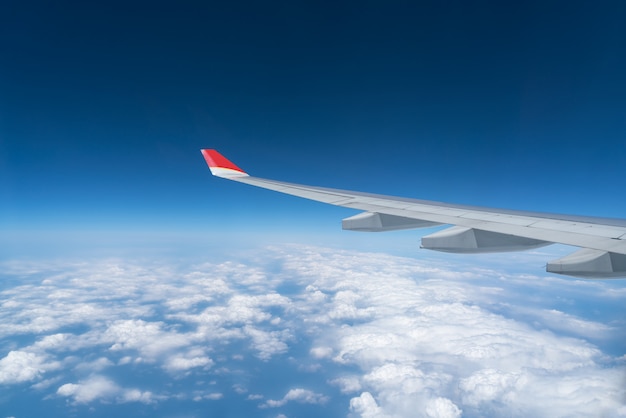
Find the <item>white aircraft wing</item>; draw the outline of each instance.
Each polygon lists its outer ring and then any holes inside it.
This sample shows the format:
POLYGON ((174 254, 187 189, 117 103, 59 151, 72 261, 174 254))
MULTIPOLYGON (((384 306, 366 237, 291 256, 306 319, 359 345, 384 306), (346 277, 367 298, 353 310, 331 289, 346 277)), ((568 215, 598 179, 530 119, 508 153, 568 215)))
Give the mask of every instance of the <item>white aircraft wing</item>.
POLYGON ((588 278, 626 277, 626 219, 613 219, 507 210, 451 204, 288 183, 250 176, 215 150, 203 149, 202 153, 213 175, 246 184, 325 203, 365 211, 342 221, 343 229, 373 232, 447 225, 452 227, 422 237, 421 248, 454 253, 476 253, 518 251, 558 243, 575 246, 581 249, 565 257, 548 262, 546 269, 548 272, 588 278))

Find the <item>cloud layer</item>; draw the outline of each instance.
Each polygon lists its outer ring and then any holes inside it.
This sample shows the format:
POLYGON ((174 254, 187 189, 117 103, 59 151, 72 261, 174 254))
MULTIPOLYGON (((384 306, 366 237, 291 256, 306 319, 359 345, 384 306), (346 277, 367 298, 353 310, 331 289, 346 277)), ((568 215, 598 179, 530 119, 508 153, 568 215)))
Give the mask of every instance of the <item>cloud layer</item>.
POLYGON ((594 282, 505 272, 484 265, 470 268, 452 265, 445 259, 418 260, 385 255, 296 246, 263 249, 245 261, 189 265, 161 260, 98 260, 87 263, 3 263, 5 282, 0 301, 0 386, 30 385, 32 397, 66 399, 77 406, 98 403, 157 405, 164 401, 226 402, 228 393, 258 407, 279 410, 294 408, 327 408, 337 401, 347 415, 366 417, 555 416, 626 416, 624 316, 609 308, 623 306, 626 294, 619 282, 594 282), (263 363, 280 364, 296 383, 298 373, 316 376, 324 385, 295 384, 281 392, 269 387, 266 393, 250 392, 255 376, 249 362, 263 363), (118 377, 132 374, 139 370, 153 370, 180 382, 188 380, 210 384, 165 389, 118 377))

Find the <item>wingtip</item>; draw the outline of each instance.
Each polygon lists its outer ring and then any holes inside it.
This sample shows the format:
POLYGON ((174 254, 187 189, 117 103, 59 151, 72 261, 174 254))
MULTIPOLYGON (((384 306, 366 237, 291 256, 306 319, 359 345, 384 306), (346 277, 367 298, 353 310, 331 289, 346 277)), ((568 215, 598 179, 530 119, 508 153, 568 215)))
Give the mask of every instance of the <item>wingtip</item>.
POLYGON ((201 152, 212 174, 219 177, 237 177, 248 176, 248 174, 221 154, 216 149, 202 149, 201 152))

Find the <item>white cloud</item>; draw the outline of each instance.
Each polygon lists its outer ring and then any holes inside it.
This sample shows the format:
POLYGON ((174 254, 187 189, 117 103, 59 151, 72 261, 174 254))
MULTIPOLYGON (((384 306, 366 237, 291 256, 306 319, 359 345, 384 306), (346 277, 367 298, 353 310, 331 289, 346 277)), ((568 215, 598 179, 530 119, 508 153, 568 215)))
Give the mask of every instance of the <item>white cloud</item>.
POLYGON ((446 398, 437 397, 437 398, 429 400, 428 404, 426 406, 426 416, 433 418, 457 418, 461 416, 462 412, 452 401, 446 398))
POLYGON ((234 384, 232 387, 233 389, 236 393, 241 395, 247 393, 248 391, 248 389, 244 386, 240 384, 234 384))
POLYGON ((360 391, 362 388, 361 382, 359 376, 345 376, 330 380, 329 383, 339 387, 342 393, 352 393, 360 391))
MULTIPOLYGON (((471 415, 484 415, 543 416, 562 415, 564 411, 578 410, 583 416, 620 409, 625 394, 622 387, 624 367, 605 369, 606 355, 588 341, 554 333, 559 332, 587 337, 606 336, 610 328, 603 324, 545 307, 542 300, 527 302, 524 289, 511 289, 505 281, 478 274, 455 275, 451 272, 435 268, 425 269, 416 261, 375 254, 362 255, 309 251, 300 258, 292 257, 286 265, 309 279, 308 293, 331 295, 302 307, 310 324, 328 324, 315 340, 311 355, 319 359, 332 352, 332 361, 341 365, 356 366, 364 371, 361 376, 350 380, 335 379, 330 381, 345 392, 363 390, 362 395, 351 400, 351 411, 362 416, 460 416, 462 410, 471 415), (525 311, 521 319, 505 316, 499 311, 514 304, 513 314, 525 311), (533 323, 523 322, 531 315, 533 323)), ((542 291, 561 295, 568 294, 567 284, 559 280, 550 291, 544 287, 542 291)), ((596 295, 604 291, 594 283, 596 295)))
POLYGON ((355 413, 359 416, 363 418, 383 418, 388 416, 383 413, 383 411, 378 405, 372 395, 368 392, 364 392, 358 397, 352 398, 350 401, 350 410, 355 413))
POLYGON ((112 342, 110 349, 114 351, 127 350, 131 349, 139 351, 144 357, 153 358, 165 353, 191 344, 186 336, 174 332, 170 332, 163 330, 164 324, 161 322, 148 322, 141 320, 119 320, 110 325, 103 335, 103 340, 112 342))
POLYGON ((72 398, 75 404, 84 404, 92 402, 96 400, 107 401, 115 401, 118 403, 137 402, 149 404, 155 401, 158 397, 149 391, 143 391, 133 388, 122 388, 110 379, 102 376, 95 375, 87 379, 78 383, 67 383, 59 387, 56 393, 60 396, 72 398))
POLYGON ((39 349, 48 350, 52 350, 52 349, 64 347, 66 342, 68 338, 68 334, 54 334, 45 336, 40 340, 36 342, 35 346, 39 349))
POLYGON ((590 338, 605 338, 612 332, 616 330, 612 327, 593 321, 584 320, 573 315, 553 309, 543 311, 546 317, 542 320, 546 325, 551 326, 553 330, 566 331, 578 335, 590 338))
POLYGON ((87 380, 77 384, 73 383, 68 383, 61 386, 57 389, 57 394, 61 396, 73 398, 76 403, 87 403, 97 399, 110 398, 118 394, 121 390, 115 383, 110 380, 100 376, 95 376, 87 380))
POLYGON ((291 340, 291 334, 287 331, 265 331, 246 325, 243 329, 246 336, 251 337, 252 345, 258 352, 258 357, 263 360, 267 360, 274 355, 286 352, 288 348, 286 341, 291 340))
POLYGON ((222 399, 224 395, 220 393, 215 392, 217 393, 212 393, 201 395, 196 396, 192 399, 197 402, 204 400, 211 400, 213 401, 222 399))
POLYGON ((482 402, 490 402, 504 397, 507 392, 514 391, 518 383, 523 380, 522 372, 505 372, 494 369, 482 369, 468 377, 461 380, 459 386, 465 395, 464 398, 464 403, 473 406, 477 406, 482 402))
MULTIPOLYGON (((614 352, 623 347, 624 319, 616 314, 605 324, 596 313, 586 315, 586 306, 605 302, 618 305, 625 295, 615 282, 587 282, 540 275, 504 274, 502 269, 486 268, 473 259, 471 269, 452 265, 445 259, 408 259, 386 255, 294 246, 266 251, 260 259, 282 267, 265 271, 261 266, 241 263, 202 264, 182 267, 154 261, 145 264, 113 259, 47 267, 11 265, 12 271, 36 275, 0 292, 0 335, 11 349, 0 361, 0 384, 30 382, 33 389, 47 391, 56 382, 72 382, 59 386, 56 393, 80 404, 98 401, 154 403, 162 399, 219 400, 232 385, 234 376, 246 376, 243 388, 256 391, 247 400, 267 399, 254 384, 254 362, 277 359, 284 372, 306 370, 320 375, 330 389, 352 396, 348 408, 353 416, 373 417, 436 416, 558 416, 573 410, 583 415, 625 416, 623 379, 626 372, 623 353, 609 354, 598 345, 605 344, 614 352), (115 376, 136 367, 152 368, 196 382, 216 381, 215 392, 176 393, 172 388, 159 395, 143 388, 124 388, 109 379, 92 373, 113 369, 115 376), (28 346, 13 340, 18 334, 32 337, 28 346), (228 380, 227 389, 217 386, 228 380)), ((284 397, 263 402, 262 407, 280 407, 292 401, 310 407, 332 401, 328 396, 302 388, 296 380, 284 397)), ((510 262, 523 263, 523 254, 510 262)))
POLYGON ((300 388, 296 388, 288 391, 282 399, 278 400, 272 400, 270 399, 261 405, 262 408, 272 408, 284 406, 286 404, 291 401, 307 404, 325 404, 330 399, 326 396, 307 389, 300 388))
POLYGON ((126 389, 122 390, 120 398, 122 402, 136 402, 147 403, 145 404, 151 403, 155 400, 154 396, 151 392, 147 391, 141 391, 137 389, 126 389))
POLYGON ((167 358, 165 362, 164 367, 167 371, 174 372, 185 371, 193 368, 200 367, 207 368, 211 367, 215 363, 207 356, 186 357, 180 356, 172 356, 174 357, 167 358))
POLYGON ((59 363, 55 362, 49 362, 45 355, 38 354, 31 352, 16 350, 18 351, 10 351, 4 358, 0 359, 0 384, 14 384, 34 380, 38 378, 47 371, 55 369, 59 367, 59 363))
POLYGON ((312 347, 310 351, 311 355, 315 358, 319 359, 324 358, 329 358, 331 357, 333 353, 333 349, 330 347, 312 347))

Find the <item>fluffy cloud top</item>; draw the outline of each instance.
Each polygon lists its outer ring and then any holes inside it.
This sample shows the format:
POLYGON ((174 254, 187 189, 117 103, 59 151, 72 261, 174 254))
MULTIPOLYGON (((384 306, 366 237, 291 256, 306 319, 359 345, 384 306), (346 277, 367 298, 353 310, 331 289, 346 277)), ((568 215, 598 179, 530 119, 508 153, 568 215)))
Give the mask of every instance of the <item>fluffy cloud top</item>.
MULTIPOLYGON (((225 392, 262 408, 322 408, 338 399, 347 414, 357 417, 561 416, 573 411, 580 415, 626 416, 624 381, 625 372, 624 317, 612 312, 626 297, 618 282, 593 282, 504 272, 483 266, 462 268, 442 259, 417 260, 384 255, 295 246, 267 249, 247 263, 177 265, 155 260, 145 263, 115 260, 68 264, 54 269, 11 263, 4 270, 23 278, 4 288, 0 296, 0 337, 8 350, 0 355, 0 385, 30 384, 34 395, 64 397, 77 406, 96 402, 146 404, 186 399, 198 402, 222 402, 229 398, 225 392), (268 363, 283 368, 282 373, 319 375, 326 388, 305 389, 306 384, 293 384, 283 397, 268 396, 263 387, 252 387, 255 370, 268 363), (116 377, 139 369, 165 373, 173 383, 192 378, 194 387, 186 392, 123 383, 116 377)), ((516 257, 511 263, 529 262, 516 257)))
POLYGON ((291 401, 302 403, 311 404, 323 404, 327 402, 329 398, 328 397, 310 390, 299 388, 289 390, 282 399, 278 400, 267 400, 261 407, 268 407, 273 408, 282 406, 291 401))
POLYGON ((57 394, 64 397, 69 397, 73 399, 75 403, 88 403, 98 399, 102 399, 109 400, 117 398, 118 402, 134 402, 151 403, 154 399, 154 395, 149 392, 143 392, 137 389, 125 389, 120 387, 112 381, 102 376, 95 375, 86 380, 76 384, 72 383, 68 383, 61 386, 57 389, 57 394))
POLYGON ((10 351, 4 358, 0 359, 0 384, 19 383, 34 380, 42 375, 46 369, 51 369, 54 365, 46 362, 45 356, 25 351, 10 351))

